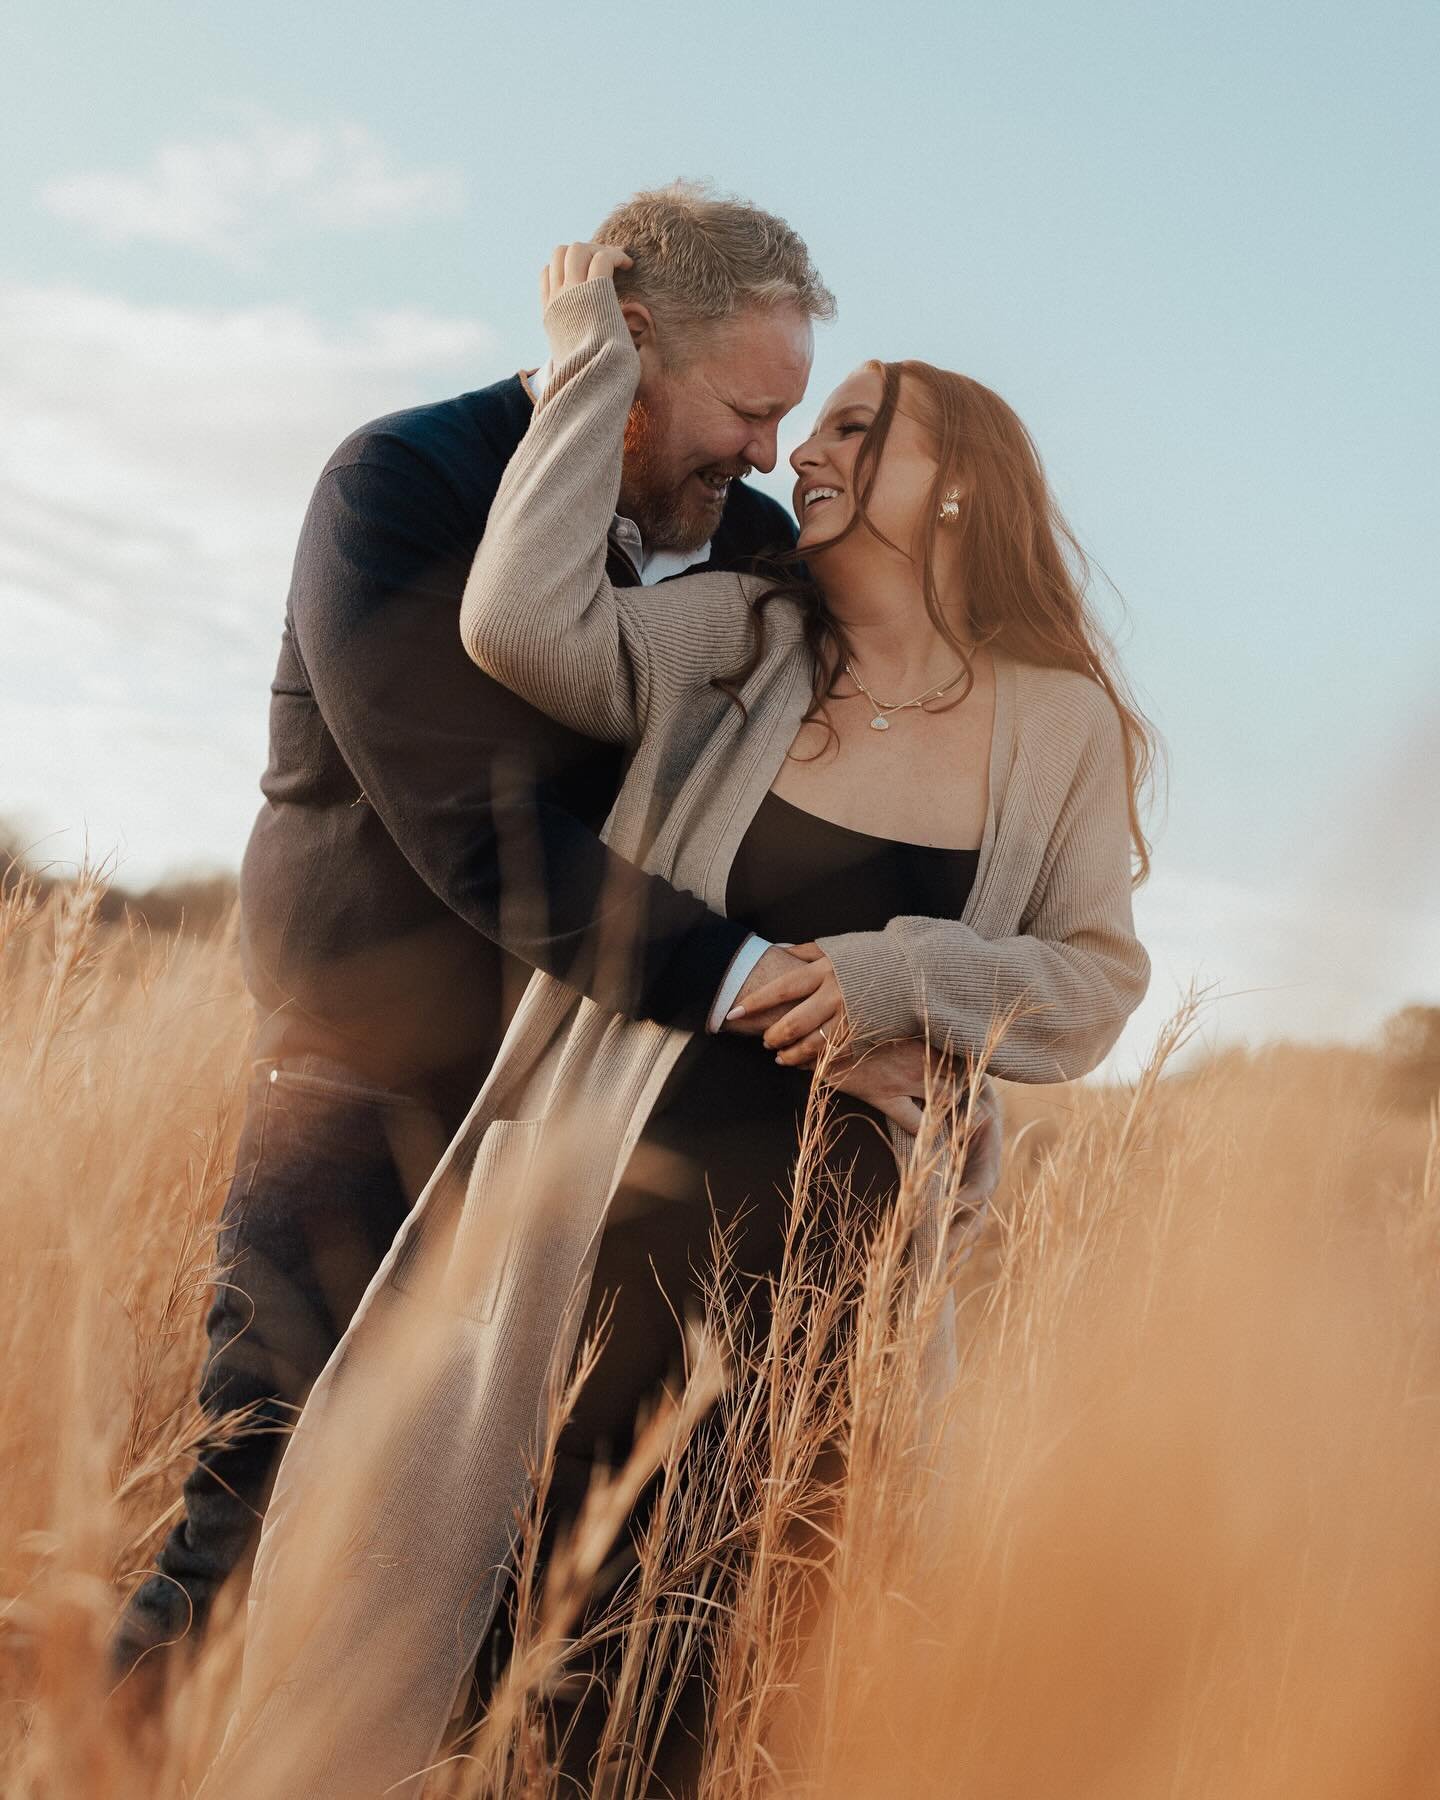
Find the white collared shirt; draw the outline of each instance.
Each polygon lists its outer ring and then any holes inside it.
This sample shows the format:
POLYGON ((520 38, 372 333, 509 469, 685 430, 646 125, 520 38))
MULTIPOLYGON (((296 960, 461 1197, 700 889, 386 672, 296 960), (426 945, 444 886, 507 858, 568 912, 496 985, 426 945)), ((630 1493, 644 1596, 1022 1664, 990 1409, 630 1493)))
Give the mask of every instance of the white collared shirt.
MULTIPOLYGON (((643 585, 653 585, 709 559, 710 541, 691 552, 664 549, 646 550, 637 524, 618 512, 613 516, 609 536, 634 566, 643 585)), ((714 1034, 722 1028, 726 1016, 756 964, 771 945, 769 940, 753 933, 738 949, 716 994, 706 1022, 706 1031, 714 1034)), ((533 404, 538 404, 548 388, 553 363, 548 359, 537 370, 520 372, 520 378, 533 404)))

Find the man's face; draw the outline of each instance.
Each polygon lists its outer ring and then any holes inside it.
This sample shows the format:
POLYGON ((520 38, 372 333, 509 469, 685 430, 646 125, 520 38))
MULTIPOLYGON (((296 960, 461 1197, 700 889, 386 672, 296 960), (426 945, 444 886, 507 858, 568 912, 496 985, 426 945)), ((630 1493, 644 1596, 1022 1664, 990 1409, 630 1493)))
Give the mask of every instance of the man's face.
POLYGON ((637 524, 648 549, 696 550, 713 535, 724 509, 731 479, 776 466, 778 422, 803 398, 814 352, 810 320, 794 309, 751 309, 703 330, 687 359, 666 368, 654 343, 641 343, 641 384, 627 425, 619 511, 637 524))

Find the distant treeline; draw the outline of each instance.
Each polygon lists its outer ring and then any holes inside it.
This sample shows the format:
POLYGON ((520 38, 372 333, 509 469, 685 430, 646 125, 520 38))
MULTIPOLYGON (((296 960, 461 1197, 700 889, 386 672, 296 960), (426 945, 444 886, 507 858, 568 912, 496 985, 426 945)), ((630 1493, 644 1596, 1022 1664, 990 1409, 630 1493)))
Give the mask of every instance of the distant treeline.
POLYGON ((1403 1106, 1417 1111, 1440 1105, 1440 1006, 1413 1004, 1402 1009, 1387 1020, 1382 1030, 1382 1049, 1390 1079, 1390 1093, 1403 1106))
MULTIPOLYGON (((156 932, 206 936, 224 922, 237 899, 237 878, 227 873, 190 877, 178 875, 136 892, 114 882, 107 884, 98 904, 98 917, 106 923, 139 923, 156 932)), ((0 824, 0 891, 27 877, 44 893, 73 883, 74 875, 40 861, 15 830, 0 824)))

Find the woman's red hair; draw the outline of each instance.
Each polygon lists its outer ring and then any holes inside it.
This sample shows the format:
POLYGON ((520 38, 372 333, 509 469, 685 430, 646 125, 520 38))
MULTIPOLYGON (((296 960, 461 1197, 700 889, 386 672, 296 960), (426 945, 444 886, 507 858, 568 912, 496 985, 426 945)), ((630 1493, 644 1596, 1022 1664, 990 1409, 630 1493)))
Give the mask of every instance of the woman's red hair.
MULTIPOLYGON (((865 510, 904 385, 918 421, 931 437, 938 467, 920 515, 926 522, 915 547, 927 613, 967 666, 960 701, 973 681, 965 642, 957 635, 954 619, 965 618, 974 647, 993 646, 1016 660, 1086 674, 1106 692, 1121 720, 1136 884, 1150 873, 1150 849, 1141 821, 1141 802, 1155 772, 1159 751, 1157 734, 1131 695, 1112 645, 1089 605, 1090 563, 1053 500, 1035 444, 1021 420, 1000 396, 973 379, 917 360, 868 363, 883 379, 882 402, 857 454, 853 479, 854 515, 832 545, 860 528, 884 539, 865 510), (963 595, 941 597, 937 575, 939 532, 958 548, 963 595), (949 492, 958 489, 958 516, 942 524, 940 506, 949 492)), ((795 566, 804 554, 795 550, 776 559, 777 580, 755 600, 755 642, 745 666, 715 684, 739 702, 739 690, 763 655, 766 603, 783 595, 798 602, 816 667, 810 718, 824 718, 824 703, 850 650, 814 578, 795 566)))

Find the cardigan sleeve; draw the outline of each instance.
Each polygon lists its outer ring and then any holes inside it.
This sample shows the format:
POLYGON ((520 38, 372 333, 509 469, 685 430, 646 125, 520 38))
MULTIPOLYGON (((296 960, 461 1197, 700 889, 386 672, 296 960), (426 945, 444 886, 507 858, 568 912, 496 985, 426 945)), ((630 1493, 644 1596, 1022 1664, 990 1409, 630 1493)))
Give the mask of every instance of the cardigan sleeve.
POLYGON ((746 587, 734 572, 708 572, 676 578, 657 588, 615 588, 606 575, 607 534, 618 496, 626 422, 638 383, 640 364, 613 286, 607 279, 569 288, 544 313, 553 356, 551 378, 524 439, 506 469, 465 587, 461 611, 461 636, 467 652, 484 671, 554 718, 598 740, 638 743, 658 694, 733 664, 742 652, 749 602, 746 587))
POLYGON ((1107 701, 1097 712, 1046 852, 1037 888, 1017 935, 990 941, 960 921, 899 916, 879 932, 846 934, 817 940, 834 965, 851 1027, 863 1043, 919 1036, 954 1055, 981 1056, 997 1024, 1009 1020, 986 1065, 993 1075, 1015 1081, 1050 1082, 1074 1079, 1097 1066, 1149 986, 1149 958, 1134 934, 1131 900, 1129 821, 1119 716, 1107 701))

